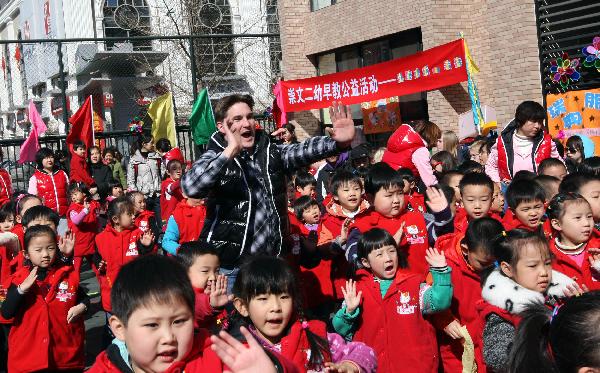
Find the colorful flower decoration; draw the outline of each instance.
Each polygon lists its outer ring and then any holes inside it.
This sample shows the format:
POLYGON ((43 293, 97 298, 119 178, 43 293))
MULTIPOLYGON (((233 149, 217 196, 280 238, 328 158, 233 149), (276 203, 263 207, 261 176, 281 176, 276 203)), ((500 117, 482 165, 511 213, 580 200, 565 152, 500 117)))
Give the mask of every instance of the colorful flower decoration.
POLYGON ((580 78, 580 74, 577 70, 580 61, 576 58, 570 59, 568 53, 563 53, 562 57, 551 61, 551 65, 550 69, 552 81, 555 83, 559 83, 564 89, 570 84, 579 80, 580 78))
POLYGON ((600 71, 600 36, 598 36, 593 38, 592 44, 583 48, 582 51, 585 58, 583 65, 588 68, 596 68, 599 73, 600 71))
POLYGON ((131 120, 130 121, 128 125, 128 128, 130 132, 135 132, 142 133, 143 131, 143 122, 138 115, 131 120))

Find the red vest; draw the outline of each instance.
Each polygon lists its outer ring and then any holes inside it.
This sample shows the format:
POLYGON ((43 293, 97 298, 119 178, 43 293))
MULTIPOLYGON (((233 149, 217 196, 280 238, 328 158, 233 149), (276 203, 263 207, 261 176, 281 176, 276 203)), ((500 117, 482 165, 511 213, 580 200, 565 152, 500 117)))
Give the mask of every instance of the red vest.
MULTIPOLYGON (((513 175, 512 167, 509 168, 509 159, 508 152, 513 153, 512 146, 510 149, 506 149, 503 136, 498 136, 497 141, 498 161, 497 163, 500 180, 504 180, 506 179, 511 180, 513 175)), ((550 158, 552 149, 552 139, 550 135, 545 132, 541 141, 536 146, 534 143, 535 149, 533 149, 532 160, 534 163, 534 167, 533 172, 537 173, 537 169, 540 163, 545 159, 550 158)))
POLYGON ((407 254, 409 267, 412 270, 425 276, 429 270, 429 266, 425 260, 425 255, 426 251, 429 246, 427 229, 423 215, 417 212, 405 212, 396 217, 388 218, 373 210, 356 217, 355 223, 350 227, 359 229, 363 233, 373 228, 381 228, 393 235, 398 231, 404 222, 403 236, 399 246, 400 250, 404 250, 407 254))
POLYGON ((95 201, 91 201, 90 204, 89 212, 80 223, 79 226, 73 223, 70 216, 71 212, 80 213, 84 208, 84 206, 76 203, 72 203, 67 211, 67 221, 69 229, 75 234, 75 240, 74 255, 80 257, 93 254, 95 250, 94 239, 98 232, 98 226, 97 211, 100 205, 95 201))
POLYGON ((519 325, 519 324, 522 319, 518 314, 512 314, 506 310, 488 303, 482 299, 478 301, 475 305, 477 311, 481 322, 481 330, 483 331, 488 316, 493 313, 505 320, 515 327, 515 330, 519 325))
POLYGON ((110 293, 113 283, 117 276, 122 266, 138 257, 139 255, 137 245, 137 241, 141 238, 142 232, 140 229, 126 229, 118 233, 109 223, 103 232, 96 236, 95 241, 98 253, 106 263, 106 269, 104 274, 99 275, 102 305, 105 311, 111 312, 110 293))
POLYGON ((600 239, 593 234, 591 239, 589 240, 585 249, 585 255, 581 267, 571 258, 566 254, 557 249, 556 244, 554 239, 549 240, 550 248, 553 254, 552 269, 560 272, 571 278, 580 285, 586 285, 589 289, 591 291, 600 289, 600 277, 597 273, 595 278, 593 275, 592 270, 589 260, 589 248, 600 248, 600 239))
MULTIPOLYGON (((310 346, 303 328, 300 321, 296 321, 291 326, 287 335, 281 339, 281 355, 292 362, 298 370, 298 372, 308 372, 307 365, 310 358, 306 351, 310 351, 310 346)), ((310 331, 327 341, 327 333, 325 323, 317 320, 309 321, 309 326, 310 331)), ((331 360, 330 356, 325 356, 325 362, 330 362, 331 360)))
POLYGON ((44 171, 38 170, 35 171, 34 175, 37 181, 37 195, 41 199, 43 204, 55 211, 61 216, 65 215, 68 208, 67 190, 68 186, 68 178, 65 172, 61 170, 54 171, 51 176, 44 171))
POLYGON ((173 213, 175 209, 180 202, 184 200, 181 190, 179 186, 180 181, 175 181, 169 177, 161 183, 161 189, 160 203, 161 209, 161 218, 165 224, 173 213))
MULTIPOLYGON (((465 234, 451 233, 439 237, 435 245, 437 249, 444 252, 448 263, 452 270, 451 274, 453 287, 453 294, 450 312, 444 312, 434 315, 435 323, 442 328, 455 318, 460 324, 466 326, 475 346, 475 358, 480 372, 485 372, 483 360, 482 341, 482 330, 479 321, 479 316, 473 305, 482 299, 481 294, 480 276, 468 265, 463 256, 460 244, 465 234)), ((438 332, 438 339, 444 372, 463 372, 462 359, 463 347, 461 341, 452 339, 443 332, 438 332)))
POLYGON ((362 291, 360 322, 353 340, 363 342, 374 349, 377 355, 378 372, 383 373, 423 372, 436 373, 438 369, 438 351, 435 331, 432 325, 423 317, 419 299, 421 285, 424 281, 424 277, 406 270, 399 269, 393 282, 382 300, 379 284, 374 281, 373 275, 364 270, 358 270, 357 291, 362 291))
MULTIPOLYGON (((8 363, 10 372, 29 372, 41 370, 74 369, 84 369, 84 340, 85 330, 83 316, 71 323, 67 323, 67 314, 69 309, 77 304, 76 296, 79 285, 79 274, 70 266, 64 266, 57 269, 51 267, 45 280, 36 282, 27 293, 14 320, 9 336, 9 350, 8 363)), ((12 283, 16 286, 21 284, 30 273, 29 268, 22 268, 13 275, 12 283)))
POLYGON ((179 244, 183 243, 198 240, 203 227, 206 216, 206 209, 205 205, 195 206, 191 206, 187 204, 186 200, 182 200, 177 206, 172 215, 177 225, 179 232, 179 244))
POLYGON ((400 168, 409 168, 416 177, 420 177, 418 171, 412 160, 413 153, 418 149, 426 146, 425 142, 419 134, 413 130, 411 126, 403 123, 392 135, 388 140, 387 147, 383 155, 382 161, 388 164, 396 170, 400 168))
POLYGON ((5 169, 0 169, 0 206, 7 202, 11 197, 13 192, 11 176, 5 169))

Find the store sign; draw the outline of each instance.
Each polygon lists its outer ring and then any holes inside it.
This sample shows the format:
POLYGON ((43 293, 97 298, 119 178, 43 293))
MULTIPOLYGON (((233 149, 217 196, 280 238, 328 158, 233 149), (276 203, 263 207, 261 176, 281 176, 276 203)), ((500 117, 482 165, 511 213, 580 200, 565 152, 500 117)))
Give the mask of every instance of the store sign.
POLYGON ((114 101, 112 93, 106 92, 103 95, 103 104, 104 108, 113 108, 114 106, 114 101))
POLYGON ((554 138, 565 140, 570 137, 576 135, 582 137, 585 146, 586 142, 594 142, 595 155, 600 155, 600 89, 589 90, 571 91, 559 94, 550 94, 546 96, 548 127, 550 135, 554 138))
POLYGON ((340 101, 346 104, 355 104, 437 89, 467 80, 466 64, 463 39, 455 41, 415 54, 390 61, 352 70, 310 78, 297 80, 281 81, 281 89, 284 104, 283 111, 292 112, 329 107, 332 101, 340 101))

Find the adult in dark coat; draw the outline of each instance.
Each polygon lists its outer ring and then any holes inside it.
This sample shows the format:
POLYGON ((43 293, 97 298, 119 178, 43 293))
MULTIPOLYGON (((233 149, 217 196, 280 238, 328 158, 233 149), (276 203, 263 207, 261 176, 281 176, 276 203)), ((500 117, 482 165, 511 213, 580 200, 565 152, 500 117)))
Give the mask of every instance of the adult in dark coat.
POLYGON ((349 107, 334 103, 330 109, 333 125, 330 138, 325 136, 313 137, 299 144, 278 145, 270 138, 284 133, 281 128, 270 135, 261 130, 257 130, 253 114, 254 99, 247 95, 231 95, 220 100, 214 109, 218 131, 213 134, 207 146, 207 150, 182 177, 181 185, 185 195, 195 198, 206 198, 207 213, 200 239, 209 241, 216 246, 220 253, 222 273, 228 275, 230 287, 235 279, 241 260, 246 256, 259 254, 280 255, 288 237, 287 202, 285 172, 304 166, 349 148, 355 132, 354 124, 349 107))
POLYGON ((89 159, 90 173, 96 184, 98 188, 98 193, 101 199, 105 199, 110 192, 110 184, 114 183, 113 173, 110 167, 104 164, 102 161, 101 151, 99 147, 93 146, 89 150, 89 159))

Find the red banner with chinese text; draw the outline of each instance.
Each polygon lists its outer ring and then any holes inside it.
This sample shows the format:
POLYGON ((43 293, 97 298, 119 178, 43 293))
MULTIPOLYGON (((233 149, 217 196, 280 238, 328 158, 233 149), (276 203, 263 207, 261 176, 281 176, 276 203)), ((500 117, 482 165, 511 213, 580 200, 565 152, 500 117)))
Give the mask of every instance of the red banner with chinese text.
POLYGON ((281 93, 284 99, 283 111, 292 112, 329 107, 332 101, 341 101, 345 104, 354 104, 437 89, 462 82, 467 80, 463 39, 459 39, 412 55, 381 63, 357 69, 305 79, 281 81, 281 93))

